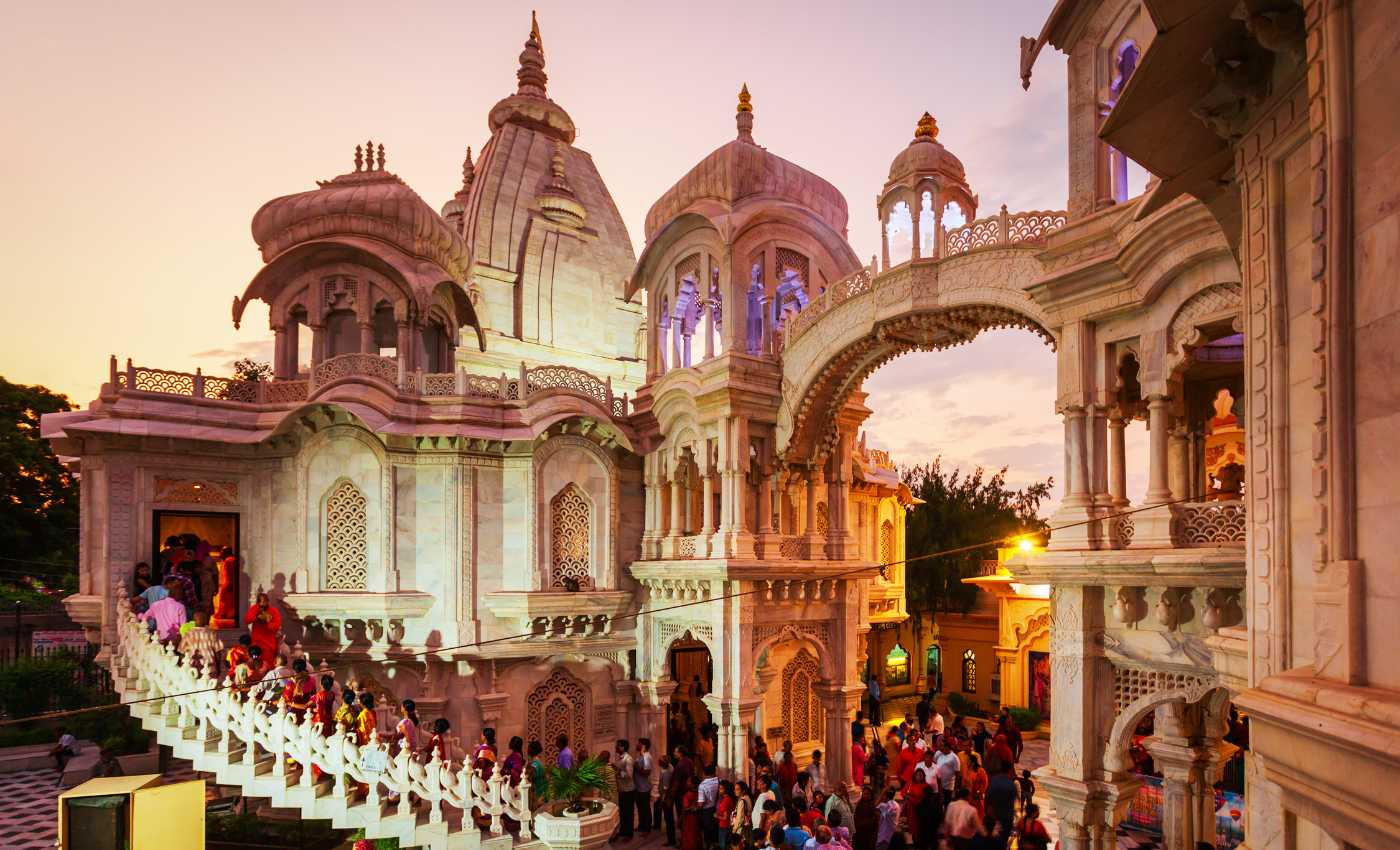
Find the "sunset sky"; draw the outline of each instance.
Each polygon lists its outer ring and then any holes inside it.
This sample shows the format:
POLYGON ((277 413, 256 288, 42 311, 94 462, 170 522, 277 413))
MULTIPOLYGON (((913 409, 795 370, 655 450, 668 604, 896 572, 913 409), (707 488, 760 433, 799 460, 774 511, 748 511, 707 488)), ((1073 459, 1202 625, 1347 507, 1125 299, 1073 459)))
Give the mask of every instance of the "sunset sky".
MULTIPOLYGON (((463 148, 484 143, 488 108, 515 88, 517 57, 529 26, 530 4, 305 2, 83 4, 59 1, 12 6, 0 35, 0 107, 9 127, 0 156, 6 304, 0 343, 0 374, 14 382, 46 384, 86 406, 106 374, 109 353, 145 365, 226 375, 235 356, 271 354, 265 307, 254 304, 236 332, 229 306, 261 264, 248 224, 261 203, 350 170, 354 145, 370 137, 386 146, 389 166, 436 208, 458 188, 463 148)), ((1063 208, 1066 194, 1064 56, 1047 50, 1026 93, 1017 76, 1018 36, 1037 34, 1054 0, 887 2, 874 7, 842 2, 595 3, 537 3, 552 97, 571 113, 640 250, 643 218, 650 203, 709 151, 733 137, 734 94, 745 81, 753 94, 757 142, 821 175, 845 193, 851 209, 850 242, 863 259, 879 252, 874 197, 924 109, 937 117, 943 143, 960 156, 983 211, 1063 208)), ((954 465, 1010 465, 1013 483, 1061 473, 1062 428, 1053 411, 1053 353, 1028 334, 997 332, 952 352, 906 356, 871 378, 871 438, 910 463, 941 453, 954 465)))

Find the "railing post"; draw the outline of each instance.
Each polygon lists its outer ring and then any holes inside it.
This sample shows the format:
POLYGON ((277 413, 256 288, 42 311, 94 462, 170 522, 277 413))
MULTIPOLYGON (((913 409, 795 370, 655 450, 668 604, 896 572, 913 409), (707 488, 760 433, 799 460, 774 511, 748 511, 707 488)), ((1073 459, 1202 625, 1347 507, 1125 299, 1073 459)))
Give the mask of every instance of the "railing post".
POLYGON ((201 368, 197 367, 195 375, 193 377, 193 396, 197 398, 202 398, 205 396, 204 387, 204 378, 201 368))
POLYGON ((998 220, 999 224, 999 244, 1008 244, 1009 240, 1009 216, 1007 207, 1004 203, 1000 209, 998 220))
POLYGON ((501 372, 498 387, 498 398, 502 400, 508 399, 508 380, 505 372, 501 372))
POLYGON ((467 374, 464 367, 459 366, 456 371, 455 378, 455 394, 458 396, 465 396, 467 387, 467 374))
POLYGON ((520 369, 520 377, 519 396, 522 401, 526 399, 529 394, 527 371, 527 367, 525 362, 521 360, 520 369))
POLYGON ((613 393, 611 385, 611 377, 606 375, 605 382, 606 406, 611 416, 613 405, 613 393))
POLYGON ((109 368, 110 372, 109 381, 114 391, 118 388, 118 376, 117 359, 113 353, 110 357, 109 368))
POLYGON ((136 369, 133 364, 131 358, 127 358, 126 364, 127 378, 127 389, 136 389, 136 369))
POLYGON ((266 404, 267 387, 268 381, 264 380, 260 380, 255 383, 255 401, 259 404, 266 404))
POLYGON ((405 357, 401 356, 396 358, 397 372, 397 386, 401 391, 406 386, 407 378, 407 365, 405 357))

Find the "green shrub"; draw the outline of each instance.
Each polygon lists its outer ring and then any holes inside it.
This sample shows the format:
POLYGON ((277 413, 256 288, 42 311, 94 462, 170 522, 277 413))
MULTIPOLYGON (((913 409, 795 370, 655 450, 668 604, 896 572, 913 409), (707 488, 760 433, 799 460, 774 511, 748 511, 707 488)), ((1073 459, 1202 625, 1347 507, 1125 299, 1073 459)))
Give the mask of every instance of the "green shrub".
POLYGON ((112 701, 112 697, 87 684, 91 679, 91 662, 66 652, 60 652, 46 657, 22 659, 13 664, 0 666, 0 714, 13 718, 33 715, 48 711, 68 710, 112 701))
POLYGON ((1026 707, 1010 707, 1009 712, 1013 721, 1018 729, 1028 731, 1038 729, 1042 720, 1040 712, 1034 708, 1026 707))
POLYGON ((987 717, 986 713, 973 701, 960 692, 951 690, 948 694, 948 704, 951 711, 956 715, 971 717, 987 717))

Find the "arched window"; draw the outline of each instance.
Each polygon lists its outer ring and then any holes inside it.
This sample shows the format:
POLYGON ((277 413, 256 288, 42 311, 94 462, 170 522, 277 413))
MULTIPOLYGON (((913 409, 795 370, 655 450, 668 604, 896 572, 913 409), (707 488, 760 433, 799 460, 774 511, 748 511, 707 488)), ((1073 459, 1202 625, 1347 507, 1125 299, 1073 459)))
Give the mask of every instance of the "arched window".
POLYGON ((804 647, 797 652, 782 671, 782 718, 786 736, 796 744, 822 739, 824 735, 824 722, 821 706, 815 688, 820 679, 820 669, 815 657, 804 647))
POLYGON ((885 661, 885 681, 887 685, 905 685, 910 683, 910 661, 908 652, 897 642, 887 655, 885 661))
POLYGON ((334 310, 325 316, 325 333, 327 338, 324 355, 327 359, 345 354, 358 352, 360 342, 357 315, 351 310, 334 310))
POLYGON ((591 566, 591 505, 580 489, 571 482, 558 492, 550 502, 551 530, 551 565, 550 588, 579 589, 592 587, 591 566))
POLYGON ((926 653, 926 659, 925 676, 928 681, 928 688, 937 692, 941 692, 942 688, 941 665, 941 647, 935 644, 928 647, 926 653))
POLYGON ((367 501, 364 495, 351 481, 343 479, 334 485, 325 502, 325 564, 323 588, 327 590, 342 590, 363 591, 368 589, 367 582, 368 564, 367 501))
POLYGON ((542 743, 546 760, 558 756, 557 740, 560 735, 567 735, 572 749, 589 745, 589 721, 591 717, 589 688, 561 666, 530 691, 526 698, 526 728, 530 737, 542 743))
POLYGON ((926 258, 932 256, 936 234, 933 192, 929 191, 923 191, 920 198, 920 256, 926 258))
POLYGON ((963 652, 962 663, 961 690, 966 693, 975 693, 977 689, 977 667, 975 651, 969 648, 963 652))
POLYGON ((910 260, 913 252, 912 229, 912 216, 909 205, 906 201, 901 200, 891 207, 886 219, 885 230, 890 260, 893 265, 899 265, 910 260))
POLYGON ((887 519, 880 525, 879 548, 879 560, 881 565, 891 564, 895 559, 895 540, 893 523, 887 519))

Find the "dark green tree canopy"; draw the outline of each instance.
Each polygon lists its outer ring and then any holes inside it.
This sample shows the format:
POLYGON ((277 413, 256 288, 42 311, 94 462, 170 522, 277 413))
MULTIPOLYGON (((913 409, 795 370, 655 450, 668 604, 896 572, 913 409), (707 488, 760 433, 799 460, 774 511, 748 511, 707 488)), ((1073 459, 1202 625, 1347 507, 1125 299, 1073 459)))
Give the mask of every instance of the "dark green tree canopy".
MULTIPOLYGON (((915 506, 906 520, 906 557, 911 558, 1029 533, 1044 536, 1049 526, 1036 515, 1040 504, 1050 496, 1053 477, 1018 490, 1007 489, 1004 467, 989 476, 981 466, 968 475, 957 469, 945 470, 938 456, 930 464, 901 468, 901 479, 923 503, 915 506)), ((909 563, 905 572, 908 607, 913 614, 959 611, 964 613, 975 603, 977 587, 961 583, 963 578, 977 575, 982 561, 996 558, 996 542, 970 551, 909 563)))
POLYGON ((76 573, 76 567, 70 570, 23 561, 45 562, 49 564, 75 564, 77 555, 79 496, 77 478, 64 467, 40 433, 40 419, 43 414, 73 409, 67 397, 40 386, 14 384, 0 377, 0 553, 16 561, 0 561, 0 578, 14 579, 26 575, 57 581, 61 572, 76 573))

